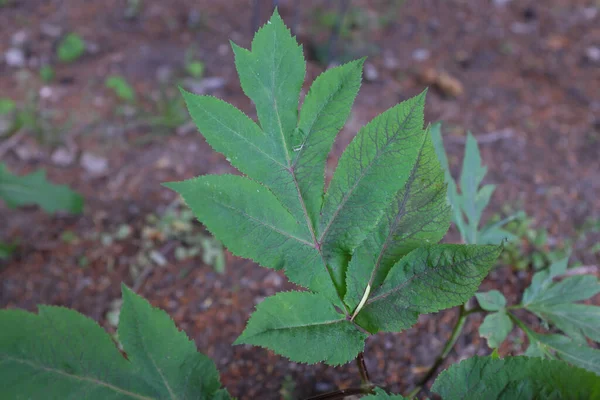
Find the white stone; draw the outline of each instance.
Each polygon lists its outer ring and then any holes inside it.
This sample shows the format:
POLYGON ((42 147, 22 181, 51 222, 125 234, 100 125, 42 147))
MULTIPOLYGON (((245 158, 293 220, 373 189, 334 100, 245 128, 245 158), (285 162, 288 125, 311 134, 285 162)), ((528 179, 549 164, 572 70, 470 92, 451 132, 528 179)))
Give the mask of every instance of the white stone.
POLYGON ((74 162, 75 158, 75 152, 71 151, 68 149, 63 147, 59 147, 51 154, 51 159, 54 164, 62 167, 66 167, 70 165, 74 162))
POLYGON ((27 31, 23 30, 19 30, 21 31, 15 32, 11 38, 11 43, 13 47, 19 48, 23 48, 26 44, 29 38, 27 31))
POLYGON ((210 77, 199 80, 195 79, 185 79, 184 84, 189 90, 197 94, 206 94, 212 92, 221 88, 225 85, 226 81, 223 77, 210 77))
POLYGON ((367 63, 365 66, 364 71, 364 75, 366 80, 369 81, 375 81, 379 78, 379 74, 376 68, 373 64, 367 63))
POLYGON ((586 55, 589 60, 593 62, 597 62, 600 61, 600 48, 592 46, 593 47, 588 47, 586 50, 586 55))
POLYGON ((49 37, 53 38, 57 38, 61 36, 62 34, 62 29, 60 26, 47 23, 42 23, 40 27, 40 29, 41 33, 49 37))
POLYGON ((5 52, 4 58, 7 65, 11 67, 19 68, 25 66, 25 54, 22 49, 18 48, 12 48, 5 52))
POLYGON ((421 48, 413 51, 412 56, 412 58, 416 61, 424 61, 430 58, 431 52, 427 49, 421 48))
POLYGON ((80 162, 81 166, 89 173, 97 176, 102 175, 106 173, 108 169, 108 161, 106 158, 95 155, 91 153, 85 152, 82 156, 80 162))

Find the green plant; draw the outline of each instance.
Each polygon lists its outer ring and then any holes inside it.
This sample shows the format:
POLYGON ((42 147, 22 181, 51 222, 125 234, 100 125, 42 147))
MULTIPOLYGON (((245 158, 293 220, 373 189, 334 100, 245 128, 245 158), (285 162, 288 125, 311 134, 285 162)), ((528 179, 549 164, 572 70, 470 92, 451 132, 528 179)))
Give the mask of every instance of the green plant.
POLYGON ((600 350, 587 346, 587 339, 600 343, 600 306, 575 303, 591 298, 600 292, 600 283, 594 275, 565 276, 560 281, 556 280, 568 273, 568 257, 551 264, 548 268, 536 273, 533 277, 531 284, 525 291, 519 305, 507 306, 505 297, 497 290, 476 294, 480 307, 488 313, 479 331, 482 336, 487 338, 489 347, 498 348, 512 330, 515 324, 525 332, 529 340, 529 348, 525 354, 530 356, 564 360, 600 375, 600 350), (542 321, 542 328, 562 331, 564 335, 554 333, 542 334, 535 331, 515 315, 515 310, 524 310, 534 314, 542 321))
POLYGON ((112 75, 107 78, 105 82, 105 86, 109 89, 111 89, 120 100, 132 103, 135 102, 136 96, 134 90, 124 77, 116 75, 112 75))
POLYGON ((0 120, 4 114, 8 122, 7 126, 1 128, 2 131, 9 136, 21 130, 23 130, 33 135, 38 142, 45 145, 52 145, 60 142, 62 133, 68 130, 69 120, 59 124, 57 120, 61 117, 61 113, 56 110, 43 107, 40 102, 39 94, 34 90, 29 90, 25 100, 22 105, 18 106, 12 101, 7 101, 3 107, 0 102, 0 108, 5 107, 6 114, 0 110, 0 120))
POLYGON ((146 120, 150 126, 158 132, 171 132, 171 130, 184 124, 189 120, 185 110, 185 104, 183 100, 180 96, 164 87, 159 89, 158 96, 154 99, 152 111, 153 115, 149 115, 146 120))
POLYGON ((83 208, 83 198, 79 195, 64 185, 56 185, 51 183, 46 180, 46 175, 44 170, 39 170, 28 175, 22 176, 18 176, 11 174, 4 163, 0 163, 0 199, 4 200, 8 207, 12 208, 29 205, 39 205, 45 212, 52 213, 59 211, 67 211, 73 213, 80 213, 83 208))
POLYGON ((97 399, 207 399, 222 400, 230 398, 226 392, 220 388, 219 375, 213 362, 204 355, 197 353, 194 345, 183 332, 179 331, 167 314, 150 306, 146 301, 123 286, 123 301, 118 332, 118 339, 127 355, 126 359, 108 335, 94 321, 75 312, 61 307, 41 306, 37 315, 18 310, 5 310, 0 313, 0 321, 3 328, 0 343, 0 378, 3 398, 10 399, 74 398, 97 399), (46 333, 41 343, 40 332, 46 333))
MULTIPOLYGON (((10 208, 32 205, 37 205, 50 214, 59 211, 65 211, 73 213, 80 213, 83 208, 83 199, 80 195, 63 185, 55 185, 47 181, 44 170, 39 170, 28 175, 22 176, 12 175, 4 163, 0 163, 0 198, 10 208)), ((16 244, 8 244, 0 242, 0 259, 8 258, 16 248, 16 244)))
POLYGON ((452 176, 443 143, 441 131, 441 123, 435 123, 431 129, 431 134, 437 156, 444 169, 448 188, 448 199, 453 209, 452 220, 459 231, 464 242, 471 244, 498 244, 505 240, 511 242, 517 240, 519 236, 514 235, 503 227, 512 221, 524 217, 524 213, 520 212, 486 225, 480 229, 481 218, 484 210, 487 206, 495 189, 495 185, 489 184, 481 186, 483 180, 487 172, 487 167, 482 165, 480 153, 476 140, 470 132, 467 136, 465 152, 459 186, 452 176))
POLYGON ((69 33, 62 39, 58 45, 57 50, 57 56, 60 61, 64 63, 71 63, 79 59, 85 52, 85 43, 83 39, 76 33, 69 33))
MULTIPOLYGON (((326 191, 324 179, 325 162, 334 140, 348 116, 360 84, 363 59, 324 72, 314 81, 298 116, 298 100, 305 73, 304 56, 276 11, 270 21, 256 33, 251 51, 232 45, 243 90, 256 106, 260 126, 231 105, 213 97, 183 93, 192 117, 209 144, 224 155, 245 175, 209 175, 166 185, 178 192, 206 227, 233 252, 272 269, 283 270, 291 281, 309 290, 279 293, 260 302, 237 342, 266 347, 297 362, 337 365, 356 359, 363 385, 325 396, 330 399, 361 393, 367 399, 403 399, 401 395, 390 395, 371 383, 362 354, 366 337, 379 332, 400 332, 415 324, 419 315, 461 305, 461 319, 486 307, 507 309, 497 295, 479 295, 482 308, 466 310, 465 302, 472 297, 502 250, 499 245, 435 244, 446 234, 452 214, 446 200, 445 174, 436 156, 429 130, 423 128, 424 93, 387 110, 361 129, 342 156, 326 191)), ((118 335, 128 360, 120 356, 108 337, 92 323, 72 311, 43 306, 37 316, 19 311, 1 311, 0 322, 10 329, 0 333, 0 382, 19 398, 46 396, 67 397, 83 393, 92 398, 229 398, 220 387, 213 363, 198 354, 165 314, 124 288, 118 335)), ((600 398, 600 380, 596 374, 557 360, 522 357, 500 359, 493 357, 477 357, 452 366, 437 379, 432 389, 447 399, 470 398, 600 398)), ((535 281, 550 291, 571 293, 570 301, 580 300, 573 287, 552 289, 553 276, 535 281)), ((456 329, 439 359, 446 358, 461 329, 456 329)), ((534 289, 527 299, 546 298, 542 290, 534 289)), ((415 397, 426 382, 422 382, 408 397, 415 397)), ((438 361, 425 378, 433 377, 438 361)), ((597 362, 589 357, 586 369, 597 362)), ((590 349, 578 343, 580 352, 590 349)))
POLYGON ((0 98, 0 115, 3 115, 8 114, 14 111, 16 107, 16 105, 13 100, 12 100, 8 98, 0 98))
POLYGON ((203 62, 198 59, 193 48, 191 48, 186 52, 185 59, 185 69, 186 73, 190 75, 193 78, 198 79, 202 77, 204 73, 205 66, 203 62))
POLYGON ((52 66, 49 65, 45 65, 41 67, 39 72, 41 80, 46 83, 47 83, 51 82, 54 78, 55 76, 55 72, 52 66))
MULTIPOLYGON (((518 216, 507 223, 504 228, 507 232, 520 239, 507 245, 501 257, 501 264, 510 266, 520 270, 531 268, 535 270, 540 270, 548 267, 550 264, 563 258, 569 253, 569 248, 571 244, 571 240, 567 240, 564 244, 553 247, 552 250, 548 240, 548 232, 542 228, 534 228, 534 220, 522 211, 514 215, 518 216)), ((501 218, 495 215, 492 220, 501 218)))

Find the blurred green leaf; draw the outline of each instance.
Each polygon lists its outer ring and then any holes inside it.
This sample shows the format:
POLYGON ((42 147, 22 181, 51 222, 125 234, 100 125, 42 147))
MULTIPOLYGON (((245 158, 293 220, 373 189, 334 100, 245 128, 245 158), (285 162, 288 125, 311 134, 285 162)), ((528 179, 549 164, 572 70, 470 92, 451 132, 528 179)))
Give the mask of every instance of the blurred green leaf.
POLYGON ((487 311, 497 311, 505 308, 506 304, 506 300, 503 294, 497 290, 492 290, 492 291, 476 293, 475 295, 481 307, 482 308, 487 311))
POLYGON ((55 72, 52 66, 48 65, 43 65, 45 66, 42 66, 39 73, 41 78, 43 82, 47 83, 51 82, 54 78, 55 76, 55 72))
POLYGON ((496 359, 489 357, 474 357, 451 366, 440 374, 433 385, 432 390, 441 395, 444 400, 465 399, 505 400, 562 399, 597 399, 600 395, 600 379, 594 374, 559 361, 525 357, 507 357, 503 359, 496 359))
POLYGON ((67 211, 73 213, 80 213, 83 208, 83 197, 64 185, 54 185, 46 180, 46 175, 44 170, 39 170, 28 175, 20 176, 12 175, 8 170, 5 164, 0 163, 0 199, 4 200, 8 206, 12 208, 22 206, 35 204, 51 214, 57 211, 67 211))
POLYGON ((12 244, 6 243, 0 241, 0 260, 4 259, 8 259, 12 254, 16 248, 16 244, 12 244))
POLYGON ((81 37, 76 33, 70 33, 64 37, 59 44, 57 50, 57 54, 58 58, 61 62, 68 63, 74 62, 78 59, 84 54, 85 50, 85 43, 81 37))
POLYGON ((186 72, 191 76, 194 78, 200 78, 203 76, 204 72, 204 63, 200 61, 190 61, 186 63, 186 72))
POLYGON ((547 335, 539 334, 529 331, 528 334, 529 338, 540 342, 541 346, 546 348, 546 350, 552 352, 556 357, 572 364, 588 370, 600 375, 600 350, 592 348, 584 344, 578 342, 566 336, 555 334, 549 334, 547 335))
POLYGON ((569 256, 563 259, 551 264, 548 268, 537 273, 533 276, 532 281, 529 287, 525 289, 522 302, 524 304, 532 303, 536 298, 552 284, 554 278, 565 273, 567 269, 569 256))
POLYGON ((488 345, 491 348, 495 348, 499 347, 511 331, 513 327, 513 323, 504 310, 487 315, 479 328, 479 335, 487 339, 488 345))
POLYGON ((124 77, 116 75, 112 75, 107 78, 105 82, 105 86, 113 91, 119 99, 129 102, 134 102, 136 97, 134 89, 131 87, 124 77))
POLYGON ((534 309, 537 307, 547 307, 555 305, 585 300, 599 293, 600 293, 600 285, 597 278, 591 275, 581 275, 568 277, 559 282, 553 283, 544 290, 540 291, 534 296, 529 298, 524 304, 528 309, 534 309))
POLYGON ((16 105, 14 101, 8 98, 0 98, 0 115, 4 115, 10 113, 16 109, 16 105))
POLYGON ((596 342, 600 342, 600 307, 596 306, 583 304, 566 303, 548 306, 540 305, 531 309, 542 318, 551 322, 558 328, 573 338, 583 342, 585 335, 596 342))

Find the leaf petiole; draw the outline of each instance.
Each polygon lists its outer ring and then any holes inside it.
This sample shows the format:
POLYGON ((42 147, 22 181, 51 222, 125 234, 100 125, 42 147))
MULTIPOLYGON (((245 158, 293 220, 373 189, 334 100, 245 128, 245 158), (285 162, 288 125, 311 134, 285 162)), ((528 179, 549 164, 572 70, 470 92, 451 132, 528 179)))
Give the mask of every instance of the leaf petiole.
POLYGON ((355 318, 364 306, 368 298, 371 290, 371 286, 372 285, 368 284, 361 300, 353 314, 350 321, 354 321, 355 318))

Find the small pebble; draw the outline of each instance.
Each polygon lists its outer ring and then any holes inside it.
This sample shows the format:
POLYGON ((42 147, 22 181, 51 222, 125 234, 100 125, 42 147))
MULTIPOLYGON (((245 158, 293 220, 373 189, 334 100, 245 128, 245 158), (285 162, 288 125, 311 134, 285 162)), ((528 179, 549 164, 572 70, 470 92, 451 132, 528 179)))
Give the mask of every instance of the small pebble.
POLYGON ((40 26, 40 30, 43 35, 53 38, 57 38, 61 36, 62 34, 62 29, 60 26, 47 23, 42 23, 40 26))
POLYGON ((428 59, 429 59, 431 54, 429 50, 421 48, 422 49, 417 49, 413 51, 412 56, 412 58, 416 61, 424 61, 428 59))
POLYGON ((11 37, 11 43, 13 47, 20 48, 24 48, 28 41, 29 37, 28 33, 24 30, 21 30, 17 32, 11 37))
POLYGON ((64 147, 59 147, 52 153, 51 158, 52 162, 57 166, 66 167, 71 165, 75 160, 75 152, 71 151, 64 147))
POLYGON ((366 80, 372 82, 378 80, 379 76, 379 74, 376 68, 373 64, 368 63, 365 65, 364 72, 364 76, 366 80))
POLYGON ((198 80, 189 78, 184 80, 184 84, 186 88, 193 92, 197 94, 205 94, 213 92, 221 88, 225 85, 226 81, 224 78, 218 77, 211 77, 198 80))
POLYGON ((4 58, 7 65, 11 67, 20 68, 25 66, 25 54, 23 50, 19 48, 12 48, 5 52, 4 58))
POLYGON ((590 61, 595 62, 599 62, 600 60, 600 47, 596 47, 592 46, 593 47, 588 47, 586 50, 586 56, 590 61))
POLYGON ((89 173, 93 175, 99 176, 105 174, 108 169, 108 159, 95 155, 91 153, 85 152, 82 156, 80 162, 82 167, 89 173))

